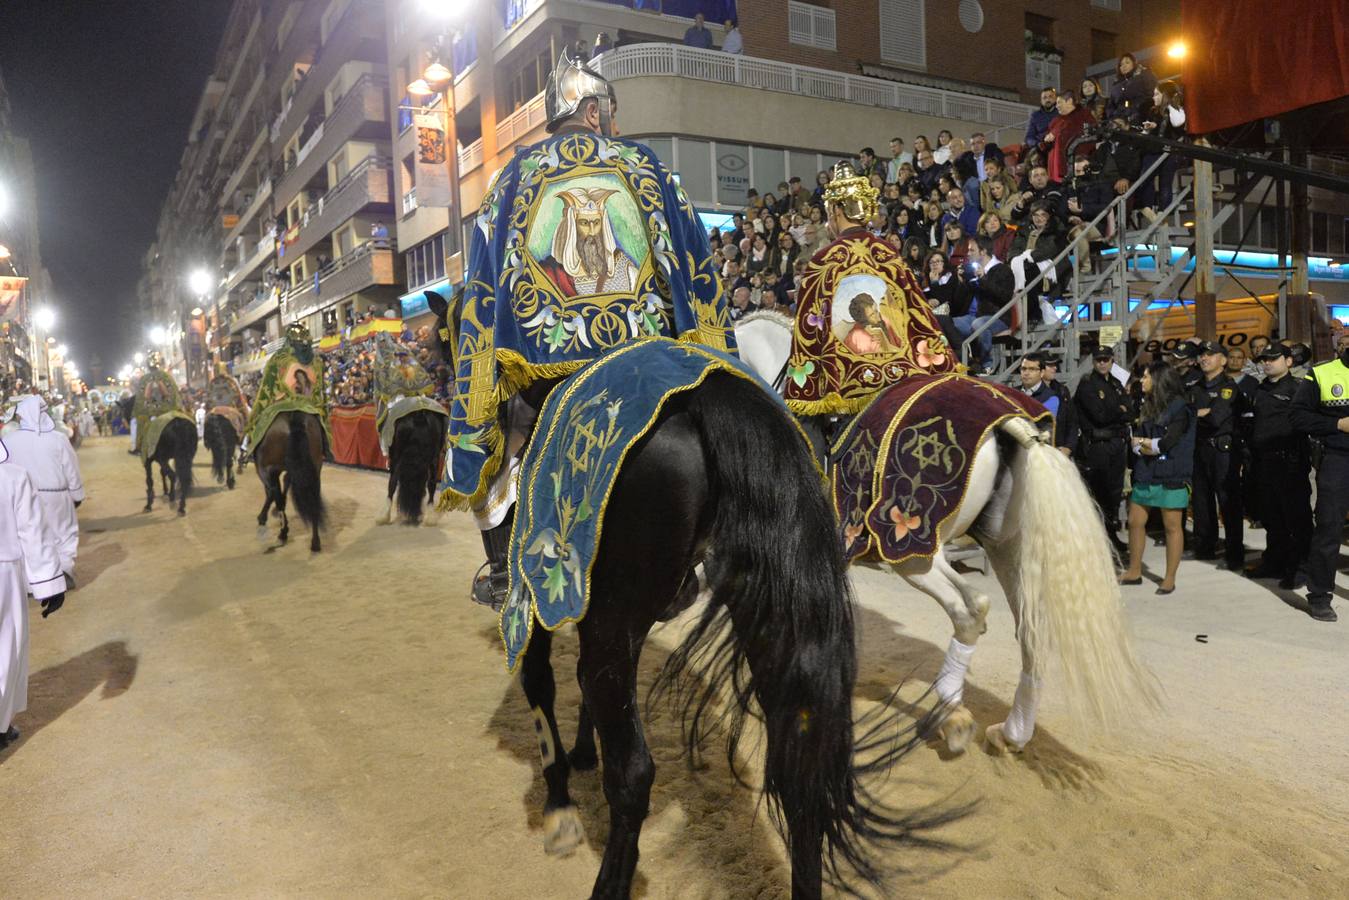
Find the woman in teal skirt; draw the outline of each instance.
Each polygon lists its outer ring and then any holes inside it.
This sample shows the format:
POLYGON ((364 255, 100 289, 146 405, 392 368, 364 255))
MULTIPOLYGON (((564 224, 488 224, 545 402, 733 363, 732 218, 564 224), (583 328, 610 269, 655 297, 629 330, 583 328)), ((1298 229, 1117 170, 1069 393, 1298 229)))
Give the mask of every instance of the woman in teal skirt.
POLYGON ((1150 508, 1160 509, 1165 530, 1166 568, 1164 577, 1156 593, 1163 595, 1172 593, 1183 550, 1182 514, 1189 503, 1195 453, 1196 418, 1188 403, 1183 384, 1178 374, 1163 360, 1148 365, 1142 381, 1144 395, 1139 424, 1132 439, 1133 460, 1132 489, 1128 512, 1130 564, 1121 578, 1121 584, 1141 584, 1143 551, 1146 543, 1146 525, 1150 508))

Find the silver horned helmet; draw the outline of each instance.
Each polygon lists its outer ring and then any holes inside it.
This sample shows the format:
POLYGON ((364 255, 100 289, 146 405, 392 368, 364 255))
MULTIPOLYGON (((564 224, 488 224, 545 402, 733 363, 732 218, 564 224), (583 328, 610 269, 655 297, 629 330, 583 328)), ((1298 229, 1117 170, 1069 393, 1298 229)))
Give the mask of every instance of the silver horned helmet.
POLYGON ((545 92, 546 131, 553 133, 567 120, 577 113, 586 99, 593 99, 598 102, 601 120, 600 131, 605 136, 612 136, 611 113, 610 106, 615 97, 612 85, 568 49, 564 48, 555 68, 549 77, 545 92))

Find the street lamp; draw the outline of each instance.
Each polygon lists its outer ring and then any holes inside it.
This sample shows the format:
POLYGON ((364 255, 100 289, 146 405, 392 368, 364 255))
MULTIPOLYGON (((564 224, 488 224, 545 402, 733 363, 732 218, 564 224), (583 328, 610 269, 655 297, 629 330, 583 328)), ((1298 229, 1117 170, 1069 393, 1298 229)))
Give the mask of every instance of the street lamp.
POLYGON ((141 366, 145 361, 145 355, 141 352, 137 352, 133 354, 133 362, 135 366, 141 366))
POLYGON ((211 289, 213 280, 209 272, 200 268, 193 271, 189 277, 189 287, 196 296, 201 297, 207 295, 211 289))
POLYGON ((1177 39, 1171 42, 1167 47, 1166 54, 1170 59, 1180 60, 1184 59, 1188 53, 1188 46, 1184 40, 1177 39))
POLYGON ((48 331, 55 325, 56 319, 56 313, 51 307, 41 307, 34 311, 33 316, 33 323, 42 331, 48 331))
MULTIPOLYGON (((454 247, 458 245, 461 226, 459 157, 454 90, 454 72, 438 59, 446 42, 446 34, 441 34, 437 39, 432 55, 434 60, 425 68, 420 77, 407 85, 407 93, 419 106, 405 107, 414 113, 431 114, 437 111, 428 106, 437 95, 441 96, 440 111, 444 118, 445 163, 449 184, 449 221, 447 246, 454 247)), ((463 14, 462 0, 444 0, 437 3, 427 3, 425 7, 446 19, 446 29, 453 28, 449 21, 463 14)))
POLYGON ((150 329, 150 343, 160 346, 168 343, 169 339, 169 333, 165 330, 163 325, 156 325, 150 329))

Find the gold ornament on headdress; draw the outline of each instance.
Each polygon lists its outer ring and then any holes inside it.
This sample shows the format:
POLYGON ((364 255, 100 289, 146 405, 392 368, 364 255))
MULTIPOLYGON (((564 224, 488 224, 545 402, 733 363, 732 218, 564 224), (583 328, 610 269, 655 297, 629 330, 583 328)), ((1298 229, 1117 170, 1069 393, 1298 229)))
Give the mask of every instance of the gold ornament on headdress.
POLYGON ((832 178, 825 188, 824 199, 826 204, 837 206, 847 220, 865 225, 877 215, 879 192, 867 178, 858 175, 851 162, 841 161, 835 165, 832 178))

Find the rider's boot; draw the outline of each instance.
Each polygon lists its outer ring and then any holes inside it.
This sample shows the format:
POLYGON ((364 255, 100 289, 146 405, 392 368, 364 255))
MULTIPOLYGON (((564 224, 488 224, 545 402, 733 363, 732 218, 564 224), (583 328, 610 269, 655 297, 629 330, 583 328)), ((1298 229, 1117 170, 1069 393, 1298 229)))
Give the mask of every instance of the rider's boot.
POLYGON ((475 577, 472 587, 472 600, 498 611, 504 606, 509 586, 509 577, 507 564, 514 510, 513 508, 500 524, 481 532, 487 561, 475 577))

